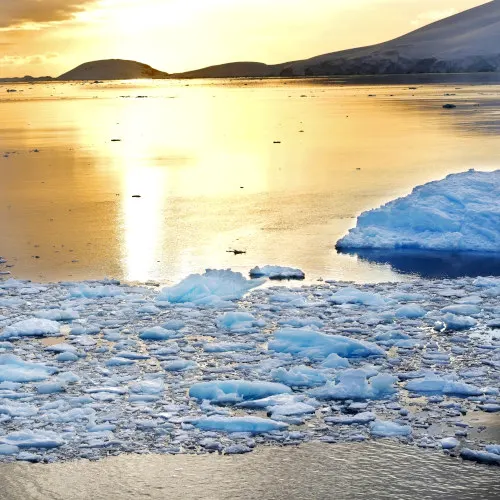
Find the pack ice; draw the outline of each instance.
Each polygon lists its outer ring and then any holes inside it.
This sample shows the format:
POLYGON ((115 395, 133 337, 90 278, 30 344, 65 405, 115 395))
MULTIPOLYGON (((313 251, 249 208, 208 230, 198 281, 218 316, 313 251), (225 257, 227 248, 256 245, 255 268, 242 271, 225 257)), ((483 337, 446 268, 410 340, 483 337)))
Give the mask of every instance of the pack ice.
POLYGON ((416 187, 410 195, 393 201, 379 208, 366 212, 359 216, 356 227, 337 243, 337 248, 342 250, 353 249, 420 249, 448 251, 500 252, 500 170, 485 172, 471 170, 463 173, 449 175, 444 179, 416 187))
POLYGON ((0 461, 53 462, 80 458, 95 459, 122 453, 247 453, 261 445, 287 446, 312 441, 345 442, 386 438, 497 466, 500 444, 485 440, 480 414, 494 427, 500 414, 500 308, 500 279, 492 277, 357 285, 332 281, 293 288, 278 286, 255 288, 260 282, 226 270, 190 276, 178 285, 161 290, 109 281, 41 285, 10 279, 0 284, 0 461))

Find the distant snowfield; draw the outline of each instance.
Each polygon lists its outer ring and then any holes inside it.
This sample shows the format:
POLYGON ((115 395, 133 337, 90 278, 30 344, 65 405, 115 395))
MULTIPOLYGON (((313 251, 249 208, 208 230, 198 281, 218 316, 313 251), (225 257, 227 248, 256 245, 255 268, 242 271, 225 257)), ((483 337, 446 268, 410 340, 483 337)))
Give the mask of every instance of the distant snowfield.
POLYGON ((500 278, 424 281, 356 286, 336 281, 298 288, 276 287, 252 290, 263 280, 248 280, 230 271, 212 271, 190 277, 175 287, 161 291, 109 281, 40 285, 11 279, 0 283, 0 461, 48 462, 82 458, 96 459, 118 453, 246 453, 263 444, 291 445, 312 441, 349 442, 389 437, 411 445, 440 450, 487 464, 500 465, 499 443, 481 440, 463 415, 500 412, 500 308, 500 278))
POLYGON ((379 208, 363 213, 358 219, 356 228, 336 244, 339 249, 414 249, 455 251, 498 252, 500 257, 500 170, 489 172, 472 171, 450 175, 444 179, 416 187, 409 196, 395 200, 379 208))

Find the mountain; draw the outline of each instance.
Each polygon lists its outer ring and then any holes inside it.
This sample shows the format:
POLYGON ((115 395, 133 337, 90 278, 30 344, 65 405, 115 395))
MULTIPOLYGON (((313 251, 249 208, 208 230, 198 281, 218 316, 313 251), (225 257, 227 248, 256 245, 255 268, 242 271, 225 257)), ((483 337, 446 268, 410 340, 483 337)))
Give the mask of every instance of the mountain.
POLYGON ((150 78, 156 79, 171 78, 224 78, 247 77, 311 76, 434 73, 500 72, 500 0, 495 0, 431 24, 393 40, 380 44, 325 54, 308 59, 272 65, 256 62, 236 62, 218 65, 181 73, 170 74, 162 72, 142 63, 116 59, 88 62, 60 76, 57 80, 112 80, 150 78))
POLYGON ((0 78, 0 82, 3 83, 8 83, 39 82, 50 81, 54 80, 52 77, 48 76, 35 77, 28 75, 27 75, 23 77, 14 77, 0 78))
POLYGON ((187 78, 191 77, 206 78, 241 76, 310 76, 378 74, 435 73, 487 72, 500 71, 500 0, 490 2, 431 24, 396 39, 380 44, 321 55, 310 59, 275 65, 266 65, 258 63, 234 63, 210 67, 205 69, 172 75, 178 78, 187 78))
POLYGON ((169 74, 155 69, 150 66, 134 61, 115 59, 106 60, 94 61, 85 63, 58 77, 58 80, 120 80, 149 78, 156 79, 168 78, 169 74))

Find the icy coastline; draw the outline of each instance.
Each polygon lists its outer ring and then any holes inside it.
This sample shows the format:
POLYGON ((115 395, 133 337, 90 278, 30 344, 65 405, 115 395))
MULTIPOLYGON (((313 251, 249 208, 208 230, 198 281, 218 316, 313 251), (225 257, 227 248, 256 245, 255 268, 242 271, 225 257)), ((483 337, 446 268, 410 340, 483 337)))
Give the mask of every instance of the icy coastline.
POLYGON ((338 250, 367 249, 409 249, 451 251, 500 252, 500 170, 485 172, 471 170, 467 172, 449 175, 444 179, 416 187, 410 195, 390 202, 379 208, 365 212, 359 216, 356 227, 337 243, 338 250))
POLYGON ((210 271, 163 291, 108 282, 37 284, 9 279, 0 283, 0 461, 24 460, 48 462, 81 458, 95 459, 122 453, 245 453, 262 444, 294 445, 310 441, 337 442, 361 441, 385 437, 490 464, 499 464, 498 443, 483 441, 463 415, 470 413, 497 414, 500 410, 500 308, 500 278, 442 280, 355 286, 351 283, 329 282, 297 288, 274 287, 249 291, 256 283, 230 271, 210 271))

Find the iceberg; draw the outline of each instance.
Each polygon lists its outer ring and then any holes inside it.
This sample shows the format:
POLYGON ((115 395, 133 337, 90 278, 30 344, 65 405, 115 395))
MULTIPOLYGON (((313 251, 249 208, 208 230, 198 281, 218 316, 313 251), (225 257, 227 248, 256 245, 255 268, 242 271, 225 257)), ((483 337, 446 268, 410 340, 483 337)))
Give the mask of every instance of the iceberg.
POLYGON ((0 339, 6 339, 30 336, 56 336, 60 335, 60 325, 58 322, 46 319, 37 319, 33 318, 17 322, 5 328, 3 332, 0 335, 0 339))
POLYGON ((240 312, 228 312, 218 319, 217 323, 220 328, 226 329, 232 332, 237 333, 251 333, 256 325, 257 327, 259 322, 258 322, 255 317, 248 313, 240 312))
POLYGON ((376 415, 371 412, 362 412, 355 415, 344 415, 336 417, 329 417, 325 418, 325 422, 332 424, 341 425, 352 425, 357 424, 364 425, 376 420, 376 415))
POLYGON ((22 383, 43 381, 56 371, 56 369, 42 364, 25 362, 15 355, 0 355, 0 382, 8 381, 9 382, 17 382, 22 383))
POLYGON ((477 451, 467 448, 461 449, 460 455, 462 459, 490 465, 500 465, 500 456, 494 453, 490 453, 486 451, 477 451))
POLYGON ((15 446, 19 448, 41 448, 48 449, 60 447, 64 444, 64 440, 56 433, 49 431, 42 431, 22 431, 12 432, 4 436, 0 436, 0 443, 15 446))
POLYGON ((291 388, 283 384, 278 383, 237 380, 223 380, 225 381, 203 382, 194 384, 189 391, 190 397, 200 400, 207 400, 219 403, 234 403, 246 400, 260 399, 275 395, 291 393, 291 388))
POLYGON ((356 227, 336 243, 339 250, 358 249, 420 249, 446 251, 500 252, 500 170, 485 172, 471 170, 463 173, 449 175, 444 179, 416 187, 410 195, 393 201, 379 208, 366 212, 359 216, 356 227))
POLYGON ((412 435, 412 430, 411 426, 406 425, 402 425, 389 421, 385 421, 377 420, 370 425, 370 431, 373 436, 378 437, 404 437, 412 435))
POLYGON ((434 375, 429 375, 424 378, 412 380, 406 384, 406 389, 415 392, 434 392, 448 395, 465 396, 478 396, 483 394, 483 390, 472 385, 462 382, 448 379, 434 375))
POLYGON ((266 279, 247 280, 241 273, 237 273, 230 270, 212 270, 208 269, 203 275, 197 274, 192 274, 176 285, 172 287, 164 288, 157 298, 157 302, 166 302, 175 304, 190 303, 198 305, 211 306, 216 307, 224 302, 236 300, 242 298, 245 293, 252 289, 264 283, 266 279))
POLYGON ((295 366, 287 370, 284 368, 278 368, 271 371, 271 377, 276 381, 290 386, 301 387, 312 387, 323 384, 327 381, 325 376, 321 371, 302 365, 299 366, 295 366))
POLYGON ((364 370, 358 369, 348 369, 339 374, 337 384, 330 382, 323 386, 309 391, 310 395, 319 399, 334 400, 361 399, 382 399, 388 397, 397 392, 397 390, 394 386, 398 378, 387 374, 381 374, 370 378, 364 370))
POLYGON ((268 348, 272 351, 291 354, 316 360, 323 360, 333 353, 345 358, 362 358, 372 356, 384 356, 386 352, 375 344, 365 341, 353 339, 339 335, 330 335, 311 330, 303 329, 283 329, 275 332, 275 338, 269 343, 268 348))
POLYGON ((202 430, 213 431, 220 431, 232 433, 237 432, 244 432, 253 433, 253 434, 284 430, 289 426, 286 423, 274 421, 274 420, 257 417, 227 417, 216 416, 212 417, 208 417, 195 420, 191 423, 196 427, 202 430))
POLYGON ((305 274, 301 269, 287 267, 266 265, 262 268, 258 266, 250 270, 250 278, 256 278, 267 277, 272 280, 301 280, 305 279, 305 274))

